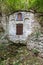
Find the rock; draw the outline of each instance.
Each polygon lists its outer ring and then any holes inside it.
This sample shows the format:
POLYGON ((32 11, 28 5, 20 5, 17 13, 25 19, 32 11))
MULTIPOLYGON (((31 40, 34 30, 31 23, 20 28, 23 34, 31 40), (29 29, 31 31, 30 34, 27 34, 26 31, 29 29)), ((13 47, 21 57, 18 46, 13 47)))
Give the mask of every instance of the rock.
POLYGON ((0 40, 0 43, 6 43, 4 44, 8 43, 8 40, 2 39, 4 40, 0 40))
POLYGON ((41 37, 38 39, 42 41, 43 39, 43 37, 41 37))
POLYGON ((31 50, 35 48, 39 51, 39 56, 42 57, 43 57, 43 34, 41 32, 41 34, 38 39, 39 40, 35 40, 36 38, 32 36, 31 36, 29 41, 27 43, 27 47, 30 51, 31 50))
POLYGON ((27 44, 27 48, 30 50, 32 50, 35 46, 34 42, 30 42, 28 43, 27 44))
POLYGON ((43 58, 43 53, 39 53, 39 57, 43 58))

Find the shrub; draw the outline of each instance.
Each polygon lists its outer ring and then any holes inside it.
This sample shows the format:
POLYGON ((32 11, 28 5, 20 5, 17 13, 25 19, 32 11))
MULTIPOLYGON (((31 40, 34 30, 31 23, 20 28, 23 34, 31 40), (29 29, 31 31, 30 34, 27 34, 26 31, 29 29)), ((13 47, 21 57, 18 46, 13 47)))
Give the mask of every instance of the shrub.
POLYGON ((36 49, 34 49, 32 50, 35 56, 38 56, 39 51, 36 49))

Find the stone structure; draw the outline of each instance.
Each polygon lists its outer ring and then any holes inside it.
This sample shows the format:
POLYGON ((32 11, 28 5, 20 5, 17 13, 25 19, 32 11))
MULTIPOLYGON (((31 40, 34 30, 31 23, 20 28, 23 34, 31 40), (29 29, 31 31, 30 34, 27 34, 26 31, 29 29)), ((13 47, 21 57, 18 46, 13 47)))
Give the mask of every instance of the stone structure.
POLYGON ((16 43, 20 43, 18 42, 23 43, 27 42, 27 40, 28 36, 32 34, 34 31, 35 33, 35 29, 34 28, 38 27, 39 29, 39 24, 37 23, 36 22, 35 18, 33 13, 29 12, 17 12, 9 16, 8 25, 7 24, 8 28, 8 33, 9 39, 16 43))
POLYGON ((12 14, 8 16, 7 15, 7 19, 4 15, 4 17, 2 17, 2 24, 5 31, 8 36, 9 40, 14 42, 15 43, 25 43, 26 44, 28 49, 31 50, 35 48, 39 50, 41 56, 43 56, 43 34, 41 34, 40 30, 40 26, 38 22, 34 13, 28 12, 17 12, 12 14))
MULTIPOLYGON (((39 56, 43 58, 43 27, 40 27, 40 31, 39 29, 35 32, 37 33, 34 33, 27 38, 29 39, 27 43, 27 47, 30 51, 31 50, 35 49, 39 51, 39 56)), ((35 18, 38 22, 41 21, 37 19, 41 19, 36 15, 35 14, 35 18)), ((37 29, 37 28, 36 27, 36 29, 37 29)))

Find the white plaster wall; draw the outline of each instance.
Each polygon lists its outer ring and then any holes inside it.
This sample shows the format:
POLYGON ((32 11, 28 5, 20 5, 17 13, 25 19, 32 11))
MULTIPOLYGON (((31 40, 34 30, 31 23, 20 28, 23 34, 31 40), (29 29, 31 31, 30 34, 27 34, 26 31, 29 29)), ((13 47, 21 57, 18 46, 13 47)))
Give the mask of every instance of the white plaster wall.
POLYGON ((21 41, 20 42, 26 41, 26 40, 29 34, 30 36, 33 31, 32 28, 33 24, 31 23, 34 23, 34 14, 29 12, 28 13, 24 12, 22 12, 23 16, 23 21, 16 21, 16 14, 18 13, 15 13, 9 16, 9 23, 8 28, 10 41, 11 40, 15 42, 19 41, 17 42, 21 41), (23 24, 23 35, 16 35, 16 24, 18 24, 21 23, 23 24), (25 18, 29 18, 29 20, 26 19, 25 21, 25 18))

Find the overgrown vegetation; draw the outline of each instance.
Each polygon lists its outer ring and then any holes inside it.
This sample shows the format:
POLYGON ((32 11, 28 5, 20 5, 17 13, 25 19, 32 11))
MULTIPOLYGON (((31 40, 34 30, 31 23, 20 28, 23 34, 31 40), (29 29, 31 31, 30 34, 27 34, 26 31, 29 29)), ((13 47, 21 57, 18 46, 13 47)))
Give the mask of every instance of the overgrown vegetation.
MULTIPOLYGON (((26 47, 27 46, 20 46, 22 45, 18 46, 16 45, 15 47, 15 44, 9 45, 8 45, 8 47, 6 43, 2 43, 2 45, 0 41, 0 65, 43 65, 43 59, 38 58, 38 57, 33 56, 32 52, 29 51, 26 47)), ((0 0, 0 15, 4 13, 5 14, 9 14, 16 11, 20 10, 24 10, 29 11, 31 9, 35 11, 36 12, 43 12, 43 0, 0 0)), ((38 39, 40 35, 39 31, 37 31, 35 35, 36 38, 35 41, 38 40, 38 39)), ((33 53, 36 54, 40 53, 37 51, 39 50, 34 49, 33 48, 33 53)), ((40 25, 41 23, 43 27, 43 17, 41 17, 38 19, 41 21, 40 25)), ((3 35, 4 31, 1 30, 0 33, 0 40, 3 35), (3 32, 3 33, 2 34, 2 32, 3 32)), ((7 43, 10 44, 12 43, 10 42, 7 43)))
MULTIPOLYGON (((16 46, 13 44, 8 46, 7 45, 6 49, 2 49, 0 52, 1 52, 0 59, 0 65, 43 65, 43 59, 39 58, 40 57, 33 56, 32 52, 29 51, 26 46, 16 46), (3 54, 3 52, 4 52, 4 53, 3 54), (2 59, 3 59, 3 60, 2 61, 2 59)), ((34 53, 37 53, 37 50, 33 50, 34 53)))
POLYGON ((22 0, 24 1, 20 0, 0 0, 0 12, 2 12, 8 14, 15 11, 20 10, 25 10, 30 11, 28 10, 33 9, 35 11, 39 12, 43 12, 43 0, 22 0))
POLYGON ((33 50, 32 50, 35 56, 38 56, 39 51, 38 50, 34 48, 33 50))

